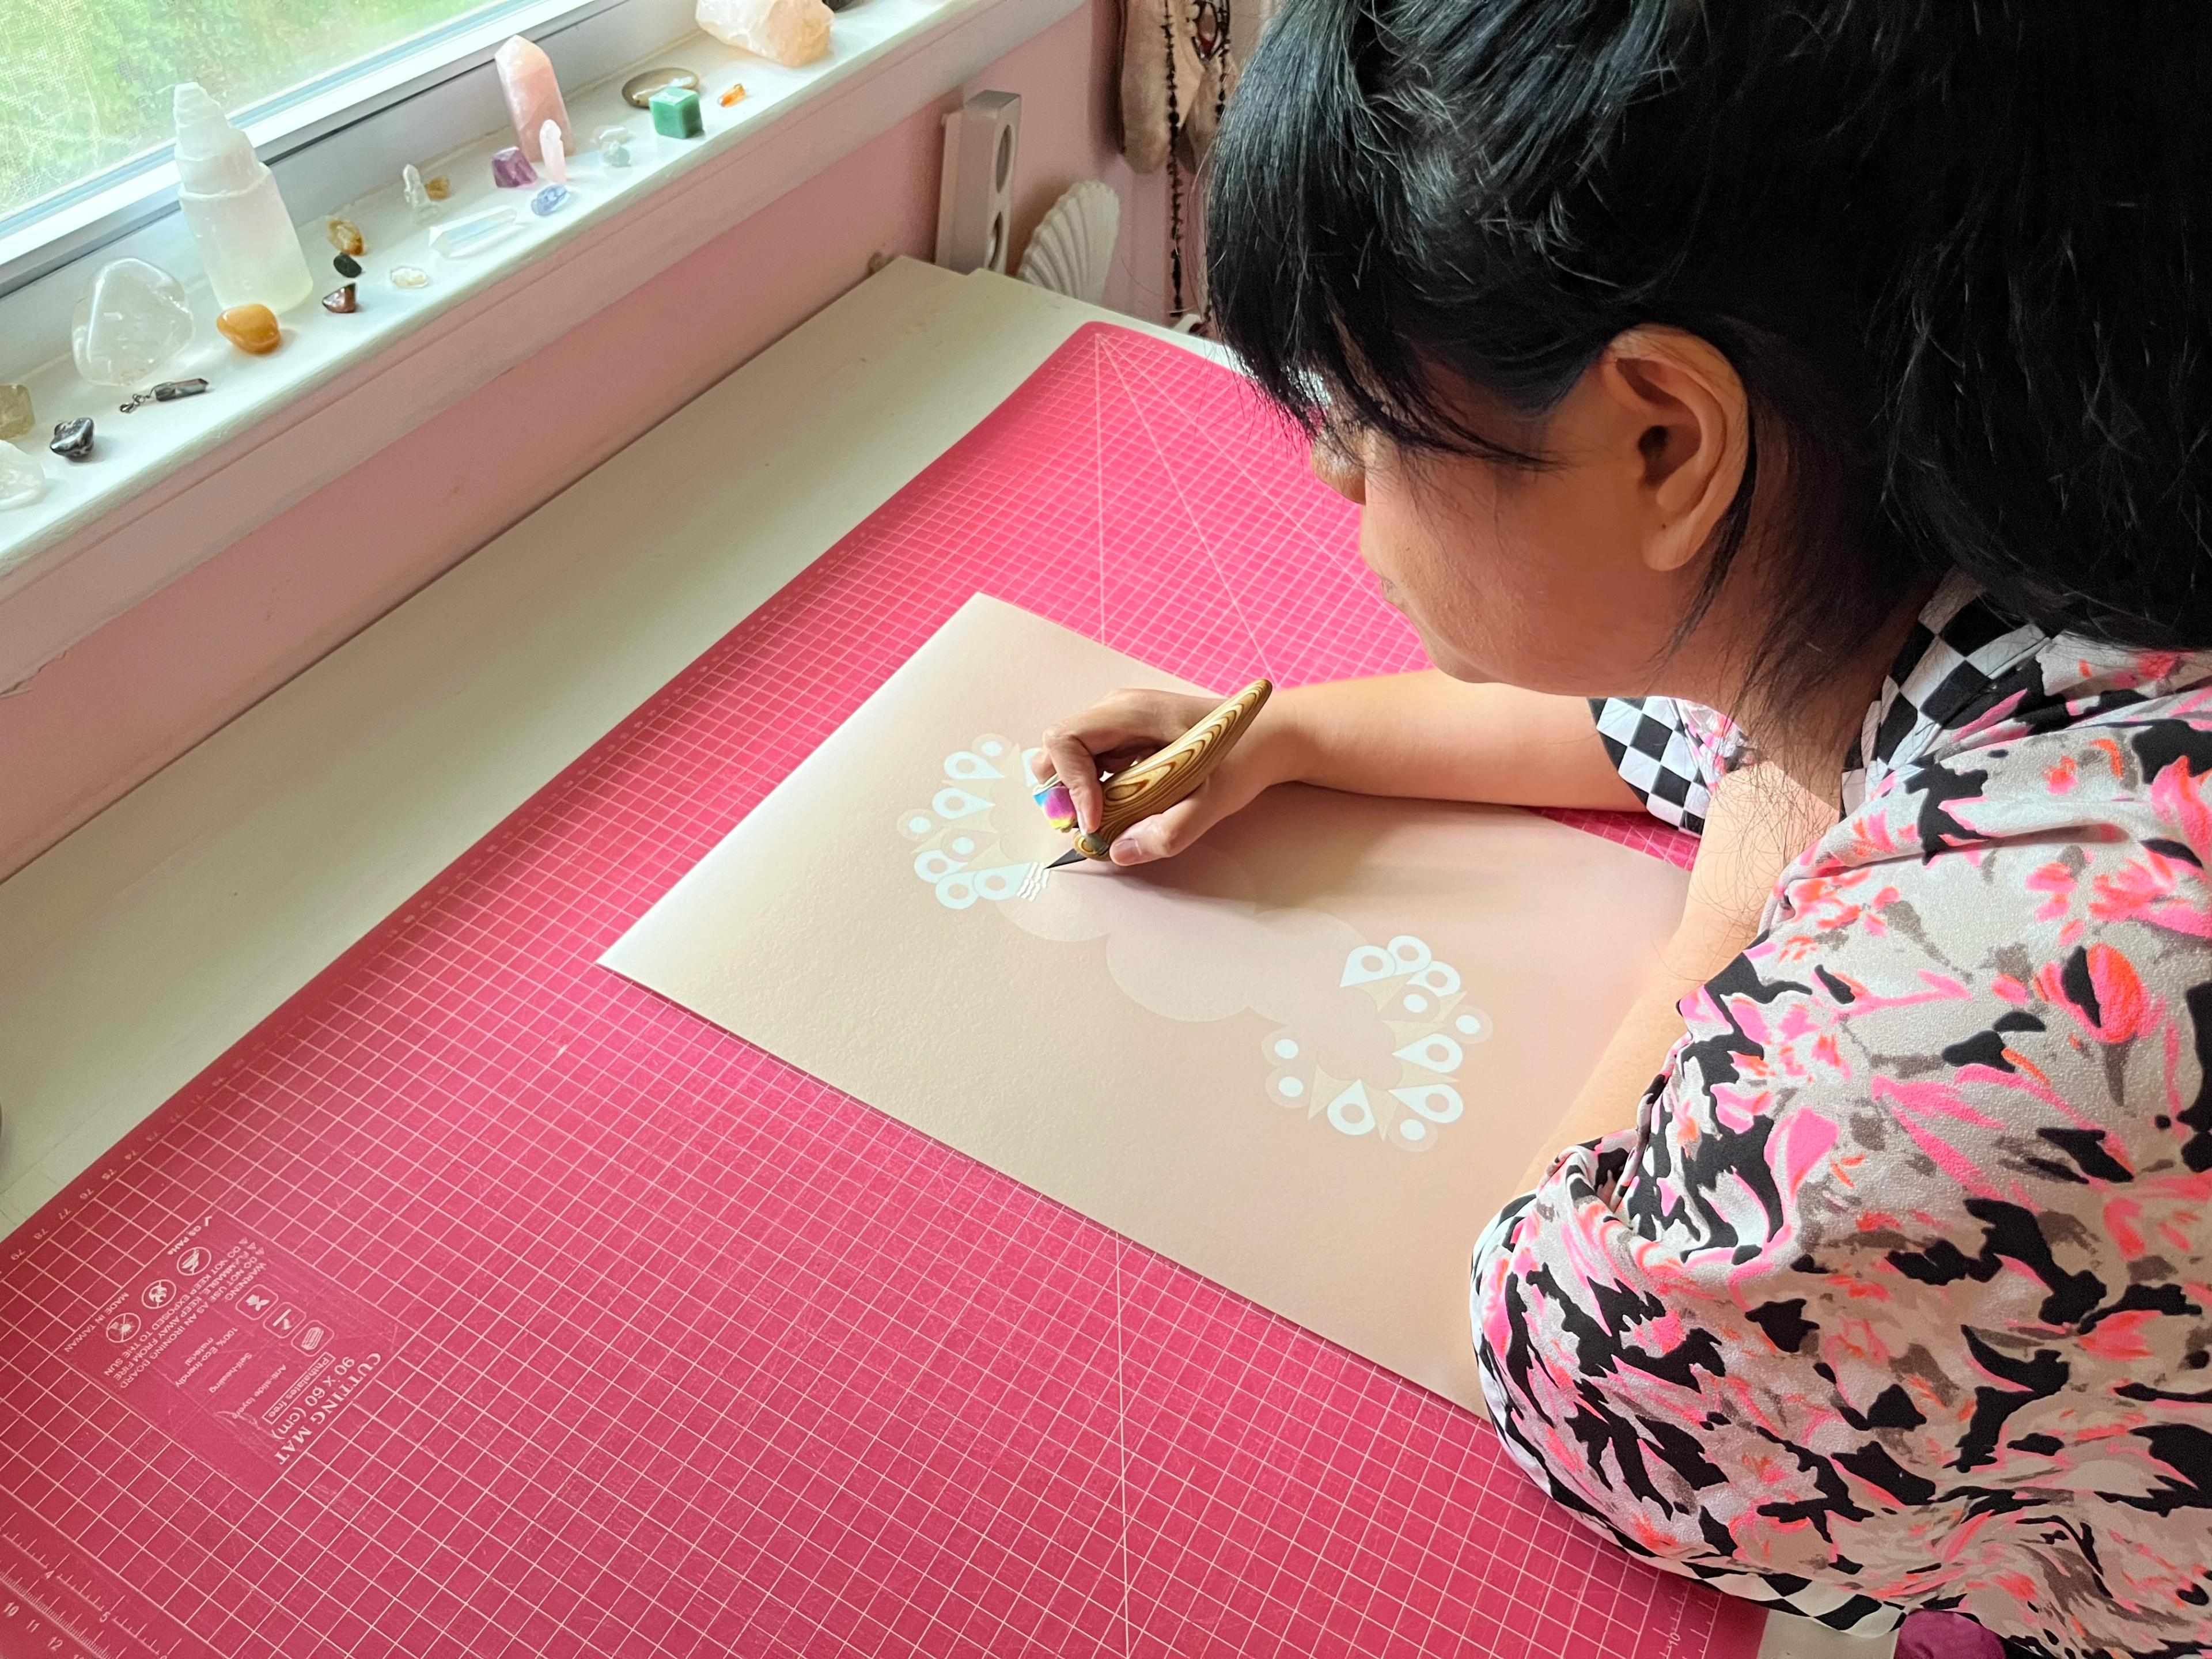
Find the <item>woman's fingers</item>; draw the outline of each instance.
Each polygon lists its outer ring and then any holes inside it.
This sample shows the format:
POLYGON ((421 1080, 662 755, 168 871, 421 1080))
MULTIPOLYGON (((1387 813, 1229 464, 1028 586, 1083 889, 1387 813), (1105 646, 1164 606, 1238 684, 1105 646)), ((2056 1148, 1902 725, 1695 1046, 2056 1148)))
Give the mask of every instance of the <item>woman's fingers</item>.
POLYGON ((1206 700, 1158 691, 1122 691, 1071 720, 1048 727, 1041 738, 1042 754, 1030 763, 1038 779, 1055 774, 1067 792, 1078 823, 1087 833, 1097 830, 1103 807, 1100 781, 1100 758, 1151 752, 1179 737, 1212 708, 1206 700))
POLYGON ((1110 844, 1109 857, 1116 865, 1131 866, 1175 856, 1187 849, 1216 823, 1248 805, 1267 782, 1249 765, 1239 766, 1234 755, 1206 783, 1180 803, 1130 826, 1110 844))

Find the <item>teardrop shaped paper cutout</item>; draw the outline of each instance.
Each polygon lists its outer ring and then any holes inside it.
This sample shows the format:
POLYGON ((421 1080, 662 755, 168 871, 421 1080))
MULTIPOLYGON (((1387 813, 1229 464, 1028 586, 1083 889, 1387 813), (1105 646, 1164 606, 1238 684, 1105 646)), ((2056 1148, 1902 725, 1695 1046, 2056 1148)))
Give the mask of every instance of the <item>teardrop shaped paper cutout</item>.
POLYGON ((1395 1088, 1389 1092, 1421 1117, 1435 1124, 1445 1124, 1456 1121, 1464 1112, 1464 1102, 1457 1090, 1448 1083, 1395 1088))
POLYGON ((1450 996, 1461 988, 1461 977, 1456 969, 1446 963, 1433 962, 1413 976, 1411 983, 1423 987, 1440 996, 1450 996))
POLYGON ((974 872, 971 876, 981 897, 995 902, 1001 902, 1019 894, 1033 867, 1030 863, 1011 866, 995 866, 974 872))
POLYGON ((940 849, 932 848, 917 854, 913 866, 915 874, 923 880, 934 884, 963 870, 966 864, 940 849))
POLYGON ((933 807, 939 817, 949 820, 967 817, 988 809, 992 804, 989 799, 957 787, 949 787, 939 791, 933 799, 933 807))
POLYGON ((945 774, 948 779, 964 781, 1001 780, 1005 775, 981 755, 969 750, 960 750, 949 755, 945 761, 945 774))
POLYGON ((1414 935, 1400 935, 1393 938, 1389 944, 1389 952, 1395 965, 1395 971, 1401 973, 1414 972, 1426 968, 1432 961, 1432 953, 1426 943, 1414 935))
POLYGON ((1357 1137, 1369 1133, 1376 1127, 1376 1115, 1363 1082, 1355 1080, 1329 1102, 1326 1112, 1332 1125, 1346 1135, 1357 1137))
POLYGON ((1447 1075, 1455 1073, 1463 1061, 1464 1054, 1461 1046, 1453 1037, 1438 1033, 1395 1051, 1396 1057, 1425 1069, 1447 1075))
POLYGON ((1350 987, 1370 982, 1392 976, 1402 971, 1383 948, 1370 945, 1363 945, 1353 949, 1347 957, 1340 987, 1350 987))

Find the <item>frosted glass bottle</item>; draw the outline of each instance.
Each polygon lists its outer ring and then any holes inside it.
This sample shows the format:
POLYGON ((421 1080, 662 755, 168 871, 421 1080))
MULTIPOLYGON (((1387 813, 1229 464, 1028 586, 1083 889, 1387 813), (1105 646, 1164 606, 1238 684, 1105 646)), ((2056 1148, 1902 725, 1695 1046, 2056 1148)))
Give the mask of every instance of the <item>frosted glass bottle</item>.
POLYGON ((215 100, 196 82, 178 84, 173 100, 180 205, 221 310, 256 301, 280 313, 310 297, 315 285, 271 171, 258 159, 246 135, 230 124, 215 100))

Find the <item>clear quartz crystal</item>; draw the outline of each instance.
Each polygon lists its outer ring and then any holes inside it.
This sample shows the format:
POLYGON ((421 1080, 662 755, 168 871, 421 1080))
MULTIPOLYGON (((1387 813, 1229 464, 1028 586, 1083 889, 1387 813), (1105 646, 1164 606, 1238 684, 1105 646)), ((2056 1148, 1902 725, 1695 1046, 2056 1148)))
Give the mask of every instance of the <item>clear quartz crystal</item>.
POLYGON ((47 488, 46 476, 41 463, 13 443, 0 441, 0 510, 29 505, 42 497, 47 488))
POLYGON ((559 125, 550 119, 542 124, 539 136, 543 170, 546 178, 556 184, 565 184, 568 180, 566 147, 559 125))
POLYGON ((418 169, 413 163, 403 166, 402 180, 403 193, 415 222, 421 225, 433 224, 443 217, 444 206, 430 196, 418 169))
POLYGON ((594 141, 605 166, 612 168, 626 168, 632 164, 630 148, 632 135, 628 127, 617 125, 601 127, 595 135, 594 141))
POLYGON ((520 228, 519 216, 513 208, 502 208, 465 220, 441 226, 431 232, 429 240, 433 251, 448 258, 467 258, 516 233, 520 228))
POLYGON ((79 372, 88 382, 103 386, 129 387, 143 380, 190 343, 193 319, 185 289, 173 276, 149 262, 125 258, 100 267, 76 309, 72 330, 73 355, 79 372))

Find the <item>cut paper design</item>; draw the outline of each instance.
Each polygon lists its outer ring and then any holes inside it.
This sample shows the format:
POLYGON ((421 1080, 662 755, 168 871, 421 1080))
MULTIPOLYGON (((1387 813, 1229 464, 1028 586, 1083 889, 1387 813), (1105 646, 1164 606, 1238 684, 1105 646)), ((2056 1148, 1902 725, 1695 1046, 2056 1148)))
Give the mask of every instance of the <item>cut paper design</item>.
POLYGON ((1492 1031, 1488 1015, 1465 1000, 1461 976, 1454 967, 1436 959, 1425 940, 1404 933, 1381 945, 1357 945, 1346 957, 1337 994, 1364 998, 1397 1046, 1389 1057, 1399 1063, 1387 1082, 1363 1074, 1322 1105, 1337 1080, 1316 1067, 1307 1045, 1288 1029, 1272 1035, 1261 1043, 1263 1056, 1274 1066, 1265 1085, 1268 1096, 1280 1104, 1325 1122, 1340 1135, 1406 1152, 1426 1152, 1437 1147, 1443 1128, 1463 1117, 1468 1105, 1457 1085, 1468 1045, 1486 1041, 1492 1031))
MULTIPOLYGON (((1277 947, 1293 938, 1322 949, 1345 925, 1320 911, 1262 913, 1255 904, 1239 925, 1207 930, 1209 950, 1146 961, 1134 945, 1115 953, 1115 981, 1139 1004, 1175 1018, 1224 1020, 1250 1007, 1285 1022, 1261 1044, 1266 1068, 1253 1097, 1293 1109, 1339 1138, 1413 1153, 1433 1151, 1445 1126, 1462 1117, 1467 1103, 1455 1085, 1468 1045, 1490 1036, 1489 1016, 1465 1000, 1461 974, 1410 933, 1344 951, 1340 975, 1305 974, 1312 951, 1286 959, 1277 947), (1188 984, 1193 975, 1218 975, 1218 995, 1188 984), (1358 1066, 1350 1076, 1331 1073, 1328 1061, 1358 1066)), ((1054 875, 1049 864, 1066 846, 1057 831, 1042 833, 1029 778, 1035 750, 1020 750, 1001 734, 985 733, 942 760, 943 778, 976 786, 939 787, 927 805, 899 813, 899 835, 919 846, 911 867, 944 908, 965 912, 1047 900, 1054 875), (1042 843, 1050 855, 1027 856, 1042 843)), ((1078 943, 1142 924, 1145 906, 1107 879, 1061 889, 1031 917, 1009 913, 1005 919, 1036 935, 1078 943)), ((1179 859, 1212 871, 1216 890, 1249 888, 1249 877, 1202 845, 1179 859)))
POLYGON ((1053 720, 1130 684, 1200 690, 992 599, 976 597, 945 623, 602 957, 605 964, 879 1109, 1455 1401, 1480 1409, 1465 1306, 1468 1251, 1579 1086, 1681 913, 1682 871, 1526 812, 1281 787, 1222 823, 1177 858, 1127 869, 1085 861, 1046 872, 1069 844, 1034 800, 1025 747, 1053 720))

